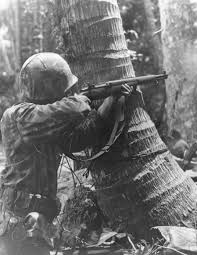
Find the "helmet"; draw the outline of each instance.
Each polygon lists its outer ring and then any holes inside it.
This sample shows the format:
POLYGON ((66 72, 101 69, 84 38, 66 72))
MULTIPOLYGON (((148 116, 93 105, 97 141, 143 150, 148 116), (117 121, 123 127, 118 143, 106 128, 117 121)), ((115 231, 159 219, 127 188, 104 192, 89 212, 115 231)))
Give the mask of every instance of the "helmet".
POLYGON ((21 69, 19 76, 19 81, 20 99, 23 101, 27 101, 35 103, 51 103, 62 98, 64 96, 64 92, 70 88, 78 81, 77 77, 73 75, 67 62, 59 55, 55 53, 46 52, 42 53, 39 53, 32 56, 26 60, 21 69))

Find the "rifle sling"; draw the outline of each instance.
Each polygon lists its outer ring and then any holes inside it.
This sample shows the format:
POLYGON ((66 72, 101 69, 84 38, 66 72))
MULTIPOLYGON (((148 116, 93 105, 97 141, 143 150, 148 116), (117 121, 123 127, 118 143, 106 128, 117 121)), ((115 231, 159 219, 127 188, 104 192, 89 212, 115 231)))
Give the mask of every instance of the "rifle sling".
POLYGON ((91 157, 87 159, 82 159, 75 156, 74 154, 70 153, 66 153, 65 155, 70 158, 74 160, 81 161, 85 162, 97 159, 99 157, 104 154, 104 153, 109 151, 110 148, 115 142, 122 132, 125 126, 125 122, 124 109, 123 105, 119 105, 118 103, 116 111, 116 117, 115 121, 110 137, 108 141, 105 145, 105 146, 100 149, 100 151, 91 157), (119 128, 119 124, 121 124, 120 126, 119 128))

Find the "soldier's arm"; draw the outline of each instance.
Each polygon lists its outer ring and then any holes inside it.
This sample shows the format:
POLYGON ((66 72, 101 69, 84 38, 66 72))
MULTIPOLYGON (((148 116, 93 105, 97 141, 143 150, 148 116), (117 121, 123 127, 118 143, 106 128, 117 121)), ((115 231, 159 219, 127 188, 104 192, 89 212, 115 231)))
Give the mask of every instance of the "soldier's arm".
POLYGON ((63 140, 63 151, 66 153, 78 152, 90 146, 100 145, 104 142, 106 142, 109 137, 111 131, 113 127, 116 116, 114 106, 117 104, 118 107, 122 107, 125 103, 125 98, 129 97, 131 93, 131 88, 127 85, 123 85, 121 94, 119 98, 111 96, 105 99, 103 103, 97 111, 90 112, 86 119, 79 124, 70 134, 65 134, 63 140))
POLYGON ((72 132, 72 130, 82 122, 91 110, 88 104, 83 100, 77 97, 72 96, 74 97, 64 98, 61 100, 51 104, 43 105, 38 105, 30 103, 25 103, 21 104, 17 111, 15 118, 16 124, 22 139, 26 142, 36 143, 37 142, 48 142, 53 140, 56 141, 63 133, 67 133, 72 132))
POLYGON ((64 133, 61 145, 62 149, 66 155, 68 153, 78 152, 88 147, 98 145, 102 140, 103 136, 105 136, 111 125, 110 121, 107 120, 101 117, 98 111, 94 110, 92 110, 85 119, 85 120, 80 123, 79 125, 74 128, 72 132, 68 133, 64 133))

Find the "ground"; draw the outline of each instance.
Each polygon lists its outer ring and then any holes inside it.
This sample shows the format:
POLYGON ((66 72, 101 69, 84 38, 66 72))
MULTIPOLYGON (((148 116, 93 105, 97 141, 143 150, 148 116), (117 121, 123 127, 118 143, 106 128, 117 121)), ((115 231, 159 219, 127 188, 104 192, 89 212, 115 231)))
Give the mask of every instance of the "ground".
MULTIPOLYGON (((86 179, 83 175, 85 171, 85 169, 80 170, 75 173, 74 172, 74 177, 69 168, 73 168, 72 163, 72 161, 68 163, 67 159, 64 158, 58 172, 58 195, 63 205, 68 198, 71 193, 76 185, 82 183, 86 185, 91 186, 92 184, 90 177, 86 179)), ((73 252, 71 251, 58 252, 54 251, 49 254, 52 255, 56 255, 77 254, 112 254, 111 251, 108 251, 109 248, 96 247, 98 248, 98 250, 94 250, 97 248, 93 248, 90 252, 90 250, 84 251, 81 253, 78 251, 73 252)), ((5 157, 2 144, 0 142, 0 172, 3 170, 5 161, 5 157)), ((138 250, 134 251, 126 250, 122 251, 120 248, 113 251, 113 254, 121 255, 124 254, 137 254, 138 250)), ((144 252, 138 254, 145 254, 145 255, 150 254, 154 255, 159 254, 161 254, 156 251, 154 252, 153 246, 148 247, 147 252, 143 253, 144 252)), ((194 167, 194 171, 190 170, 187 170, 186 173, 193 177, 197 178, 197 167, 194 167)))

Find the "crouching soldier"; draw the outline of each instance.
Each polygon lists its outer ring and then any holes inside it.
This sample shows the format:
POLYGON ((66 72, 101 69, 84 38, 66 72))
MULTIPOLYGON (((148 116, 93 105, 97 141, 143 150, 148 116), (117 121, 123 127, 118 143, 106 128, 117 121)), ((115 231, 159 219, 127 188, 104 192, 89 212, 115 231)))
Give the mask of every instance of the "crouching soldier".
MULTIPOLYGON (((69 152, 78 151, 93 143, 101 136, 106 127, 107 120, 114 102, 114 97, 106 98, 97 111, 90 108, 88 98, 82 95, 68 96, 70 92, 75 90, 74 86, 78 80, 72 73, 66 61, 61 57, 54 53, 39 53, 31 57, 24 63, 19 76, 19 85, 21 102, 7 109, 3 115, 1 125, 2 139, 6 157, 6 165, 1 174, 1 187, 0 200, 1 204, 0 239, 0 254, 13 255, 30 255, 49 254, 50 246, 49 241, 48 230, 54 218, 59 214, 60 204, 56 196, 57 190, 57 172, 63 150, 69 152), (83 122, 86 118, 90 118, 85 128, 87 131, 77 135, 74 133, 78 125, 83 122)), ((125 86, 123 90, 123 95, 129 94, 129 89, 125 86)))

